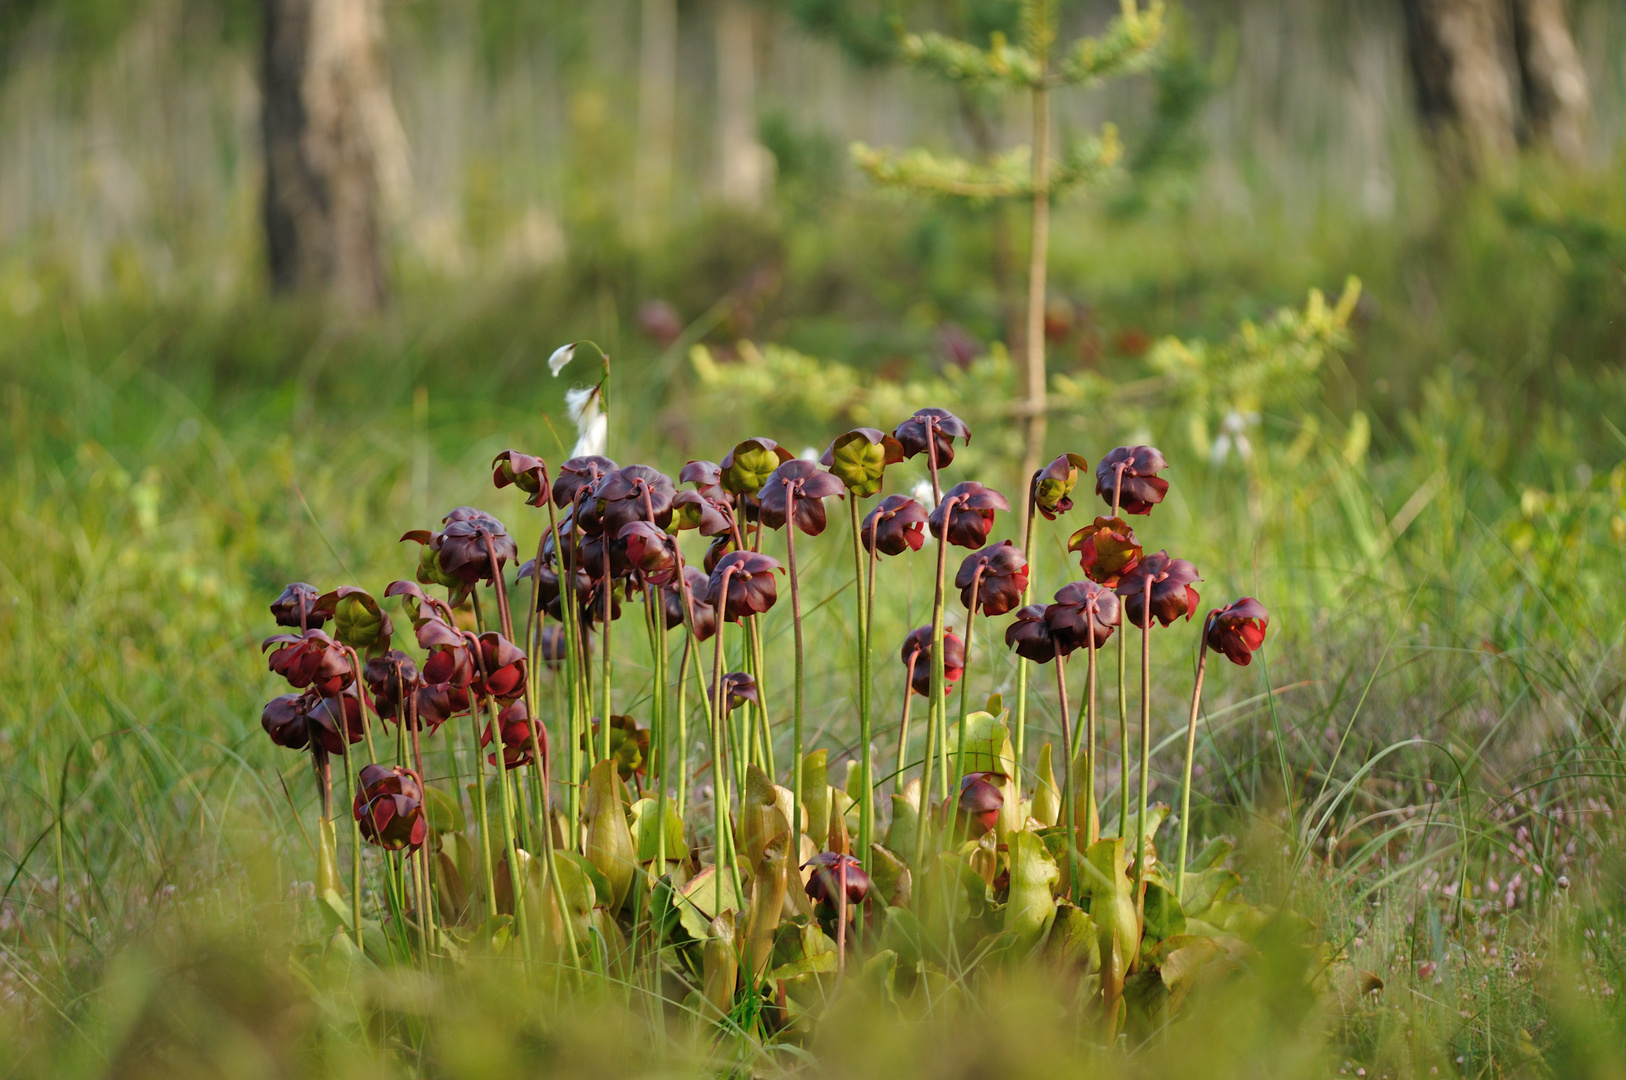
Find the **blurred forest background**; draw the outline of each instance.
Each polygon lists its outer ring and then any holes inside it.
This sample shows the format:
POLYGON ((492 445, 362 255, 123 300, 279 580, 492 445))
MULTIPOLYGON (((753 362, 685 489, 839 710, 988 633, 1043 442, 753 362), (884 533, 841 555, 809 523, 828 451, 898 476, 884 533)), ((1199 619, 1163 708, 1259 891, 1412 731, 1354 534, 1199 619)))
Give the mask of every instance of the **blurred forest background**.
MULTIPOLYGON (((1026 208, 907 202, 877 189, 850 164, 849 144, 936 147, 984 157, 1029 140, 1023 103, 944 87, 899 63, 895 24, 943 28, 974 41, 1020 32, 1015 0, 408 0, 7 0, 0 8, 0 322, 23 369, 38 337, 105 333, 203 395, 380 368, 401 379, 360 378, 357 391, 402 403, 418 384, 540 395, 539 363, 558 342, 593 335, 623 358, 655 357, 686 328, 730 359, 739 340, 769 341, 894 376, 963 364, 998 341, 1020 352, 1026 208), (325 215, 303 222, 299 206, 324 169, 334 186, 325 215), (267 167, 300 148, 330 161, 290 160, 267 200, 267 167), (272 289, 318 298, 265 307, 272 289), (306 19, 316 37, 289 56, 306 19)), ((1215 333, 1356 273, 1365 281, 1360 348, 1331 392, 1339 409, 1368 408, 1383 428, 1443 366, 1475 385, 1508 421, 1534 407, 1617 400, 1626 337, 1626 4, 1605 0, 1206 0, 1174 5, 1158 70, 1056 101, 1059 140, 1117 123, 1127 152, 1111 182, 1058 207, 1051 260, 1050 371, 1092 370, 1127 380, 1155 336, 1215 333)), ((1118 9, 1113 0, 1063 4, 1063 39, 1100 29, 1118 9)), ((666 416, 666 433, 686 442, 685 421, 666 416)))

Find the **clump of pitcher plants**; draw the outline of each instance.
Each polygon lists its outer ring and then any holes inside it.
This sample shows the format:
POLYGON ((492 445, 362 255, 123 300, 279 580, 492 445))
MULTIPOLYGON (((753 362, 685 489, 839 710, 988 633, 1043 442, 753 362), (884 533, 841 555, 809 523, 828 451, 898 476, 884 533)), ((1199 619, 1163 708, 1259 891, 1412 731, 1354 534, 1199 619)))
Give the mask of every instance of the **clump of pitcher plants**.
POLYGON ((507 449, 491 463, 495 490, 515 489, 516 530, 487 510, 464 506, 405 534, 400 576, 380 592, 292 583, 269 606, 279 632, 265 639, 268 665, 291 689, 265 705, 261 723, 276 745, 310 754, 319 797, 315 877, 339 944, 383 964, 454 965, 482 953, 509 955, 536 976, 664 978, 690 1014, 800 1036, 855 964, 894 1001, 927 994, 947 976, 947 954, 898 951, 931 927, 953 934, 958 965, 996 967, 1040 958, 1077 978, 1086 1021, 1104 1040, 1164 1023, 1197 976, 1219 981, 1245 953, 1251 911, 1235 897, 1221 839, 1189 857, 1192 761, 1208 652, 1246 666, 1263 644, 1270 617, 1252 597, 1199 614, 1198 568, 1163 551, 1148 555, 1126 517, 1151 515, 1170 491, 1165 456, 1148 445, 1111 449, 1092 474, 1107 513, 1048 538, 1039 532, 1073 513, 1088 461, 1069 452, 1032 475, 1013 520, 1011 498, 972 478, 944 487, 943 472, 973 432, 948 410, 924 407, 888 432, 862 427, 837 435, 815 463, 762 436, 747 438, 675 473, 586 453, 552 465, 538 455, 507 449), (851 561, 857 744, 843 749, 806 725, 803 573, 844 501, 851 561), (1198 651, 1185 742, 1173 872, 1154 840, 1170 808, 1147 801, 1154 731, 1151 642, 1175 636, 1198 651), (873 610, 896 559, 934 560, 931 618, 894 645, 873 642, 873 610), (1099 657, 1116 640, 1120 765, 1115 779, 1099 760, 1099 657), (1042 583, 1050 602, 1035 602, 1034 548, 1063 542, 1078 559, 1079 579, 1042 583), (1039 728, 1029 669, 1049 666, 1057 738, 1027 752, 1039 728), (331 792, 335 757, 350 806, 349 882, 341 880, 331 792), (1015 653, 1015 713, 970 687, 993 683, 999 646, 1015 653), (1140 645, 1138 764, 1132 769, 1125 657, 1130 637, 1140 645), (768 618, 791 631, 795 662, 789 677, 764 668, 768 618), (886 490, 898 467, 924 468, 930 501, 886 490), (903 676, 873 679, 873 653, 897 654, 903 676), (895 740, 896 754, 880 769, 872 745, 895 740), (853 759, 837 777, 830 754, 841 748, 853 759), (366 887, 361 850, 379 849, 366 887), (950 627, 949 585, 964 619, 950 627))

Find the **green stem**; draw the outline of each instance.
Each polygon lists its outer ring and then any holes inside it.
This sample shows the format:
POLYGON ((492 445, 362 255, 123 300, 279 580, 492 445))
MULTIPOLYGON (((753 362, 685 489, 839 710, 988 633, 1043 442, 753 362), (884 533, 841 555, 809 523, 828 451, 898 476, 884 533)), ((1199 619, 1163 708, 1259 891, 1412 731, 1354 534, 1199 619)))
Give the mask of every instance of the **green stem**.
POLYGON ((906 667, 903 708, 900 723, 898 750, 894 775, 894 792, 901 792, 905 786, 903 775, 907 762, 906 758, 911 716, 912 698, 914 694, 912 685, 914 665, 919 655, 918 649, 911 657, 906 667))
MULTIPOLYGON (((352 838, 352 913, 355 943, 359 951, 364 948, 362 929, 361 896, 361 846, 362 842, 359 824, 352 811, 346 815, 350 818, 352 838)), ((346 778, 346 793, 350 807, 354 806, 356 779, 352 764, 347 727, 343 713, 342 698, 340 704, 340 714, 337 719, 342 749, 342 762, 346 778)))
POLYGON ((717 620, 715 637, 712 700, 714 803, 715 863, 727 865, 737 898, 743 898, 737 856, 733 848, 730 789, 723 757, 722 729, 728 720, 728 712, 722 694, 722 679, 725 656, 724 633, 729 581, 734 568, 728 567, 723 570, 718 593, 717 620))
POLYGON ((1062 731, 1062 744, 1065 755, 1063 762, 1064 776, 1061 820, 1066 840, 1067 874, 1066 896, 1070 897, 1074 894, 1077 878, 1076 854, 1077 844, 1075 813, 1076 800, 1074 780, 1070 713, 1065 674, 1065 659, 1058 650, 1054 660, 1062 731))
POLYGON ((859 717, 861 752, 859 823, 859 846, 861 862, 867 873, 871 870, 870 845, 872 841, 874 805, 873 790, 871 713, 869 664, 870 650, 868 619, 869 596, 866 589, 857 492, 849 490, 851 533, 854 558, 859 672, 859 717))
POLYGON ((678 816, 681 821, 685 811, 687 777, 687 682, 692 650, 693 636, 689 634, 684 638, 676 684, 677 696, 677 775, 675 799, 675 808, 678 816))
POLYGON ((1120 744, 1120 813, 1118 821, 1118 836, 1126 839, 1129 819, 1130 763, 1130 747, 1127 716, 1126 683, 1126 635, 1120 631, 1118 636, 1119 644, 1117 652, 1117 698, 1120 744))
POLYGON ((1150 639, 1152 579, 1147 576, 1143 600, 1141 671, 1141 745, 1137 821, 1136 869, 1134 882, 1137 911, 1144 912, 1145 852, 1146 835, 1145 830, 1149 780, 1150 730, 1151 715, 1150 702, 1150 639))
POLYGON ((794 538, 796 533, 795 512, 796 492, 793 486, 787 489, 786 531, 787 547, 787 568, 791 589, 794 649, 794 665, 792 779, 791 859, 799 864, 800 838, 803 832, 801 810, 802 803, 804 694, 804 645, 797 562, 794 538))
POLYGON ((958 792, 965 775, 965 748, 970 684, 969 669, 974 639, 974 632, 982 571, 980 565, 973 577, 966 627, 967 631, 965 641, 966 667, 962 674, 956 755, 955 778, 950 792, 958 792))
MULTIPOLYGON (((472 700, 468 713, 470 720, 473 745, 474 789, 473 799, 480 826, 480 843, 483 875, 488 904, 487 917, 496 914, 496 898, 494 872, 494 861, 491 850, 491 835, 480 745, 479 703, 472 700)), ((479 647, 476 641, 472 646, 479 656, 479 647)))
POLYGON ((1197 721, 1200 709, 1206 662, 1206 645, 1208 622, 1206 618, 1199 649, 1199 656, 1188 723, 1183 772, 1180 817, 1180 836, 1177 860, 1176 887, 1176 898, 1182 896, 1186 869, 1189 831, 1191 783, 1197 721))
MULTIPOLYGON (((1029 662, 1020 655, 1017 659, 1014 751, 1017 764, 1016 790, 1020 791, 1020 777, 1026 772, 1025 761, 1025 734, 1028 694, 1029 662)), ((1023 591, 1021 605, 1026 606, 1031 603, 1033 579, 1036 574, 1033 546, 1036 517, 1030 483, 1030 489, 1024 534, 1024 555, 1028 559, 1030 571, 1028 581, 1023 591)))
POLYGON ((1097 687, 1097 650, 1093 618, 1088 629, 1088 662, 1085 710, 1086 714, 1086 756, 1085 760, 1086 800, 1086 849, 1098 840, 1099 816, 1096 800, 1096 757, 1097 751, 1096 734, 1097 722, 1096 709, 1097 687))
POLYGON ((610 758, 610 723, 612 711, 612 687, 611 630, 614 582, 611 577, 609 545, 607 538, 603 548, 602 571, 603 608, 601 637, 602 651, 601 663, 602 671, 602 704, 601 721, 602 743, 602 760, 610 758))

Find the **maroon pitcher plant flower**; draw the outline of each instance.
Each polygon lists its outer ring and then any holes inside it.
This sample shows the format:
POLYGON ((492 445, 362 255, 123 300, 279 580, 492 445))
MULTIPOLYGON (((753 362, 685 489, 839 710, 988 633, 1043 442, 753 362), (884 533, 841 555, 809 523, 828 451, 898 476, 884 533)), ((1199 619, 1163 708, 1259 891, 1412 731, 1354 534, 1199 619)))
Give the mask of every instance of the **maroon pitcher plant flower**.
POLYGON ((605 531, 611 535, 618 535, 624 526, 635 521, 650 521, 663 530, 671 520, 673 503, 676 489, 671 479, 651 466, 634 464, 608 474, 596 486, 593 493, 598 502, 598 509, 605 531))
POLYGON ((317 600, 316 610, 333 619, 333 635, 341 644, 371 654, 388 651, 393 631, 391 620, 371 594, 360 588, 345 586, 325 594, 317 600))
POLYGON ((778 560, 758 552, 734 551, 719 559, 709 578, 706 601, 728 621, 737 622, 741 617, 767 612, 777 600, 775 572, 781 568, 778 560))
POLYGON ((815 855, 802 865, 802 869, 813 868, 805 888, 808 897, 814 902, 837 906, 842 889, 841 882, 845 877, 845 900, 848 905, 859 905, 865 900, 872 885, 870 877, 865 873, 859 860, 851 855, 826 851, 815 855))
MULTIPOLYGON (((685 566, 683 576, 688 588, 688 603, 692 606, 693 630, 695 638, 699 641, 708 640, 716 630, 716 612, 706 601, 710 581, 705 573, 693 566, 685 566)), ((660 600, 666 629, 670 630, 685 624, 686 618, 684 591, 675 581, 660 588, 660 600)))
POLYGON ((716 501, 726 501, 729 493, 722 485, 721 480, 722 469, 718 463, 707 460, 691 460, 684 465, 679 474, 679 482, 692 484, 696 493, 706 498, 716 501))
POLYGON ((602 456, 592 455, 571 458, 562 463, 552 488, 552 497, 556 506, 562 508, 573 504, 578 494, 591 487, 607 474, 620 468, 613 460, 602 456))
POLYGON ((957 807, 967 826, 971 837, 979 837, 994 828, 1004 803, 1004 794, 994 781, 1005 779, 1003 774, 992 772, 969 773, 962 779, 957 803, 957 807))
POLYGON ((1129 625, 1139 627, 1146 624, 1146 596, 1148 582, 1150 587, 1150 615, 1165 627, 1182 616, 1189 620, 1201 599, 1192 584, 1201 579, 1195 566, 1187 560, 1172 558, 1162 551, 1143 559, 1121 579, 1116 588, 1117 595, 1123 600, 1123 620, 1129 625))
POLYGON ((423 844, 427 834, 427 820, 424 811, 424 793, 418 778, 410 769, 370 763, 361 769, 353 805, 353 816, 359 825, 362 836, 370 843, 390 851, 408 848, 415 850, 423 844))
POLYGON ((812 462, 794 458, 779 466, 769 475, 760 493, 760 521, 769 528, 783 528, 792 513, 795 527, 806 535, 817 536, 824 531, 827 521, 823 499, 831 497, 842 497, 844 489, 842 482, 832 474, 821 470, 812 462))
POLYGON ((1071 510, 1074 505, 1070 495, 1076 485, 1080 471, 1088 471, 1088 463, 1081 455, 1069 453, 1054 459, 1045 467, 1034 474, 1030 492, 1034 507, 1048 520, 1053 520, 1058 516, 1071 510))
POLYGON ((746 701, 756 704, 760 704, 759 692, 754 677, 748 673, 742 672, 725 673, 721 678, 720 687, 725 710, 730 712, 746 701))
POLYGON ((643 576, 644 580, 654 585, 665 585, 675 580, 679 563, 679 555, 672 537, 655 524, 648 521, 632 521, 621 527, 619 537, 625 544, 626 559, 631 568, 643 576))
POLYGON ((893 433, 907 459, 927 453, 928 447, 935 443, 936 451, 936 463, 939 468, 949 465, 953 460, 952 440, 957 437, 968 444, 972 433, 963 421, 947 410, 933 407, 920 409, 896 427, 893 433))
POLYGON ((1032 604, 1019 609, 1013 622, 1005 629, 1005 643, 1016 652, 1018 656, 1033 662, 1043 664, 1055 659, 1059 652, 1064 655, 1068 652, 1057 641, 1044 617, 1045 609, 1044 605, 1032 604))
POLYGON ((717 536, 732 531, 733 515, 730 505, 696 491, 685 491, 677 494, 673 500, 671 520, 667 527, 668 531, 696 530, 703 536, 717 536))
MULTIPOLYGON (((495 723, 500 735, 505 770, 521 768, 531 763, 535 756, 533 746, 540 746, 545 762, 548 752, 546 727, 530 717, 523 698, 506 705, 497 715, 495 723)), ((480 744, 483 749, 492 743, 492 726, 489 722, 483 731, 480 744)), ((496 765, 496 753, 492 752, 486 756, 489 764, 496 765)))
POLYGON ((1113 505, 1115 489, 1118 493, 1118 506, 1123 513, 1141 515, 1150 514, 1152 506, 1162 503, 1170 484, 1155 474, 1168 467, 1162 453, 1149 445, 1115 448, 1101 460, 1096 469, 1096 492, 1109 506, 1113 505))
POLYGON ((1232 663, 1243 666, 1250 665, 1253 653, 1263 644, 1269 622, 1269 613, 1259 601, 1245 596, 1210 615, 1205 641, 1209 648, 1224 654, 1232 663))
POLYGON ((470 688, 477 696, 491 698, 506 703, 522 696, 526 690, 527 658, 525 652, 495 630, 479 635, 480 662, 470 688))
MULTIPOLYGON (((932 627, 928 625, 913 630, 906 638, 900 651, 900 660, 908 668, 912 691, 925 697, 930 695, 932 647, 932 627)), ((963 674, 966 658, 963 640, 951 630, 944 630, 944 694, 951 693, 963 674)))
POLYGON ((1008 539, 972 553, 963 561, 955 577, 954 584, 961 592, 962 605, 971 608, 974 593, 978 610, 989 617, 1009 613, 1019 605, 1029 579, 1029 568, 1024 553, 1008 539))
POLYGON ((1097 517, 1092 524, 1078 530, 1069 539, 1068 550, 1079 554, 1081 569, 1090 580, 1109 588, 1115 586, 1123 574, 1133 567, 1144 554, 1131 528, 1122 518, 1097 517))
POLYGON ((1110 589, 1090 580, 1068 583, 1054 594, 1055 602, 1044 609, 1044 620, 1053 635, 1060 643, 1064 654, 1089 646, 1092 630, 1094 644, 1098 649, 1111 638, 1121 620, 1120 598, 1110 589))
POLYGON ((918 551, 923 546, 927 512, 919 502, 906 495, 886 496, 864 519, 861 530, 862 543, 867 550, 887 555, 897 555, 906 550, 918 551))
POLYGON ((321 629, 327 617, 314 609, 320 594, 314 586, 303 582, 296 582, 288 585, 269 607, 277 625, 297 629, 302 632, 307 629, 321 629))
POLYGON ((547 485, 547 466, 543 459, 509 449, 501 452, 493 459, 493 484, 499 490, 509 486, 515 486, 528 495, 526 504, 535 507, 544 506, 549 496, 547 485))
POLYGON ((504 561, 517 560, 517 546, 501 521, 486 512, 470 507, 458 507, 446 516, 443 530, 431 538, 430 547, 436 550, 441 571, 469 584, 479 581, 492 581, 504 561), (497 565, 493 566, 487 543, 488 538, 496 555, 497 565))
POLYGON ((279 634, 266 638, 262 643, 262 652, 274 645, 279 646, 268 656, 269 670, 284 677, 296 690, 311 687, 322 693, 336 693, 353 680, 353 672, 343 648, 321 629, 311 629, 302 634, 279 634))
POLYGON ((973 549, 982 548, 994 523, 996 511, 1010 509, 1009 503, 1002 494, 975 481, 966 481, 957 485, 944 494, 943 499, 929 517, 932 536, 945 539, 950 544, 973 549))
POLYGON ((338 694, 326 695, 311 689, 301 694, 283 695, 269 702, 262 712, 262 726, 275 744, 300 751, 315 743, 334 756, 343 755, 346 745, 360 742, 364 736, 360 699, 352 685, 338 694))
POLYGON ((886 466, 904 461, 904 449, 897 439, 875 428, 856 428, 836 437, 819 461, 856 497, 867 498, 879 492, 882 486, 886 466))

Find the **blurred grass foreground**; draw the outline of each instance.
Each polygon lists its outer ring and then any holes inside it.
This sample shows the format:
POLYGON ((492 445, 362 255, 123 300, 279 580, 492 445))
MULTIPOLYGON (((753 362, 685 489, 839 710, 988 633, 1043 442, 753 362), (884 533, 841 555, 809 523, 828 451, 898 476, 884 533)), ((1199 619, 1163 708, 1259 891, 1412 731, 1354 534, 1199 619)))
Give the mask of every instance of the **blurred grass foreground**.
MULTIPOLYGON (((333 950, 310 881, 314 794, 304 759, 269 744, 255 717, 279 687, 260 653, 270 602, 290 580, 382 589, 415 565, 397 537, 468 503, 509 521, 523 553, 538 537, 515 492, 490 489, 491 458, 509 446, 563 461, 577 437, 546 359, 562 343, 591 337, 614 358, 608 453, 669 472, 762 434, 799 453, 854 425, 892 427, 919 406, 949 407, 976 431, 947 476, 1021 489, 1029 204, 912 197, 872 184, 848 154, 853 142, 993 160, 1031 141, 1030 112, 984 86, 934 83, 907 60, 890 20, 974 41, 1021 40, 1023 3, 429 0, 367 9, 390 113, 375 142, 376 257, 361 289, 289 271, 267 205, 262 50, 280 0, 147 0, 121 5, 31 0, 0 8, 0 361, 5 422, 0 535, 0 1077, 695 1075, 988 1076, 1122 1075, 1626 1077, 1626 825, 1626 144, 1626 15, 1616 3, 1464 3, 1511 56, 1560 13, 1585 107, 1546 99, 1528 64, 1506 63, 1502 129, 1436 79, 1427 1, 1171 3, 1148 71, 1054 103, 1057 138, 1068 145, 1115 122, 1123 156, 1082 195, 1054 205, 1043 310, 1048 455, 1154 442, 1171 462, 1156 542, 1202 567, 1204 597, 1259 596, 1271 607, 1271 636, 1258 664, 1213 674, 1197 745, 1194 834, 1234 838, 1241 897, 1313 923, 1315 947, 1261 938, 1244 970, 1153 1030, 1104 1044, 1075 1023, 1074 983, 1042 964, 959 969, 930 995, 860 976, 820 985, 822 1017, 811 1033, 716 1025, 631 977, 519 979, 506 959, 481 956, 434 975, 333 950)), ((850 609, 851 566, 836 540, 807 548, 808 731, 837 758, 854 753, 850 609)), ((930 568, 899 560, 875 616, 877 721, 889 746, 901 700, 895 645, 931 615, 930 568)), ((1076 573, 1064 540, 1086 511, 1029 552, 1040 599, 1076 573)), ((625 633, 624 708, 648 710, 649 659, 625 633)), ((1061 37, 1101 33, 1118 3, 1060 4, 1061 37)), ((1008 694, 1015 665, 979 631, 973 678, 1008 694)), ((791 669, 790 616, 782 604, 765 618, 768 669, 791 669)), ((1175 802, 1181 761, 1172 741, 1151 762, 1152 796, 1175 802)), ((1034 744, 1060 732, 1053 690, 1037 680, 1034 744)), ((1196 652, 1163 649, 1159 677, 1186 684, 1196 652)), ((893 466, 886 491, 907 493, 927 477, 919 459, 893 466)), ((1158 732, 1184 734, 1183 703, 1159 703, 1158 732)))

